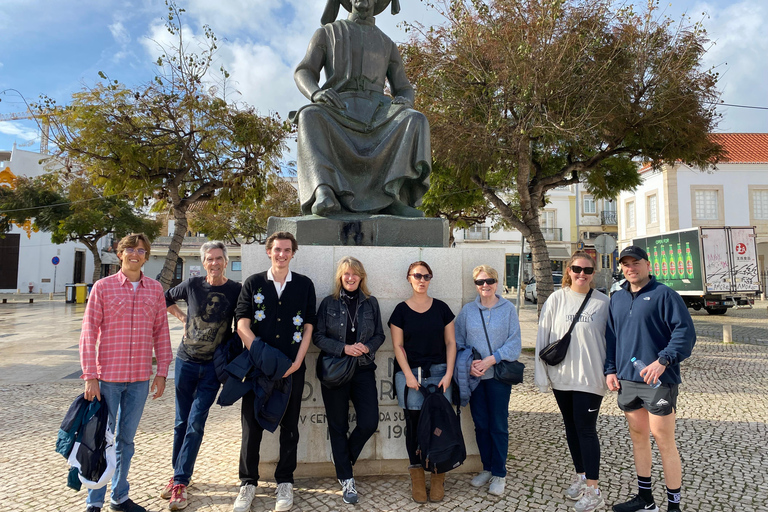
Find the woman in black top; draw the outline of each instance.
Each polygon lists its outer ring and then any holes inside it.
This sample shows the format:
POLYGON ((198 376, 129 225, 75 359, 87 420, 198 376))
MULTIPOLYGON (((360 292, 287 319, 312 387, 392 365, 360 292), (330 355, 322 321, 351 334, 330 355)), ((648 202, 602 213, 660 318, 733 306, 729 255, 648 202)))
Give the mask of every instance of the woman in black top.
MULTIPOLYGON (((389 320, 396 362, 395 369, 395 384, 399 405, 404 409, 406 420, 405 440, 409 458, 413 500, 419 503, 427 502, 425 475, 416 452, 417 446, 416 436, 423 396, 418 390, 420 385, 425 386, 433 384, 442 389, 449 401, 451 400, 451 381, 456 355, 454 316, 447 304, 428 295, 428 288, 433 275, 430 266, 421 260, 409 265, 407 279, 413 288, 411 297, 397 305, 389 320), (411 389, 406 405, 404 396, 406 387, 411 389)), ((444 494, 444 474, 432 474, 429 497, 431 501, 441 501, 444 494)))
POLYGON ((322 384, 321 390, 325 406, 330 440, 337 477, 342 487, 342 498, 345 503, 356 503, 358 499, 352 468, 367 441, 376 432, 379 418, 374 358, 376 351, 385 340, 378 303, 368 290, 365 269, 360 261, 352 257, 344 257, 339 261, 336 272, 333 293, 323 300, 318 311, 317 328, 313 334, 313 342, 325 353, 337 356, 345 355, 358 359, 354 375, 350 381, 340 387, 331 389, 322 384), (350 399, 355 409, 356 427, 348 437, 348 410, 350 399))

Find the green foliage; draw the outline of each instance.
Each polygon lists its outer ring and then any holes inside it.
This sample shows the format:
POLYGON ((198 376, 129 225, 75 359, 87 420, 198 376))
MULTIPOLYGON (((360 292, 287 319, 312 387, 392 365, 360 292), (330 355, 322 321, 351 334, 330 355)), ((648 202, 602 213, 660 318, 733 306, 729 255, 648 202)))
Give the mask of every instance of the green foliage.
MULTIPOLYGON (((699 25, 686 26, 658 15, 656 4, 649 4, 648 12, 636 13, 632 7, 600 0, 440 0, 437 9, 445 16, 446 24, 428 29, 411 27, 412 40, 402 48, 406 69, 417 93, 416 108, 425 113, 430 122, 434 158, 449 170, 439 197, 451 198, 451 191, 465 190, 467 180, 477 185, 498 215, 528 238, 532 248, 536 277, 546 299, 551 281, 546 244, 539 225, 539 210, 546 202, 546 192, 557 187, 580 182, 598 198, 611 198, 623 190, 633 190, 640 182, 636 162, 649 162, 658 167, 680 161, 706 170, 721 156, 722 149, 708 137, 719 119, 714 109, 719 97, 716 72, 700 68, 708 43, 704 29, 699 25)), ((441 211, 441 205, 431 204, 432 211, 441 211)), ((447 203, 442 210, 454 208, 447 203)))
POLYGON ((274 176, 269 179, 264 202, 234 202, 218 198, 208 202, 202 211, 191 213, 190 223, 194 231, 205 233, 208 237, 239 245, 257 242, 262 243, 266 241, 268 218, 272 216, 283 217, 301 216, 298 196, 297 192, 289 182, 278 176, 274 176))

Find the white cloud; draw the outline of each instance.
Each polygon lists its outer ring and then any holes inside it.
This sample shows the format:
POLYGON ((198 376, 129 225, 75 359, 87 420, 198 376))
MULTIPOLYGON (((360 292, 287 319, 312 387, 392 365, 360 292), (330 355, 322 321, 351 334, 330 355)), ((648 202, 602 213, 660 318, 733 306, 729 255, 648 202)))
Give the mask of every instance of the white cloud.
POLYGON ((25 141, 33 140, 39 138, 37 130, 31 129, 18 122, 0 122, 0 133, 21 139, 25 141))
POLYGON ((131 38, 130 34, 128 30, 121 21, 117 21, 109 25, 109 29, 112 35, 115 40, 119 45, 124 46, 131 42, 131 38))

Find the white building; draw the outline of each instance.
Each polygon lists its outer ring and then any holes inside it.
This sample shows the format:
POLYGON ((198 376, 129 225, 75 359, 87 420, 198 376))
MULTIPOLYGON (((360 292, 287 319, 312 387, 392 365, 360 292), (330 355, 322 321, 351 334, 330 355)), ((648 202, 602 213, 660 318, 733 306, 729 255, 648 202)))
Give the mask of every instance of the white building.
POLYGON ((727 155, 726 160, 718 164, 715 170, 706 172, 681 164, 666 166, 660 171, 653 170, 648 166, 641 168, 642 184, 635 192, 626 192, 619 195, 619 235, 620 247, 628 246, 633 238, 700 226, 756 226, 758 235, 758 256, 760 273, 765 283, 766 256, 768 252, 768 133, 731 133, 712 135, 725 148, 727 155))
MULTIPOLYGON (((53 244, 48 233, 35 231, 29 222, 24 225, 15 225, 10 232, 0 239, 0 293, 27 292, 41 293, 64 292, 66 283, 86 283, 91 281, 93 270, 93 258, 85 245, 78 243, 53 244), (57 266, 52 263, 55 259, 59 260, 57 266)), ((16 149, 9 151, 0 151, 0 186, 12 188, 15 177, 34 177, 44 173, 45 169, 40 162, 47 155, 16 149)))

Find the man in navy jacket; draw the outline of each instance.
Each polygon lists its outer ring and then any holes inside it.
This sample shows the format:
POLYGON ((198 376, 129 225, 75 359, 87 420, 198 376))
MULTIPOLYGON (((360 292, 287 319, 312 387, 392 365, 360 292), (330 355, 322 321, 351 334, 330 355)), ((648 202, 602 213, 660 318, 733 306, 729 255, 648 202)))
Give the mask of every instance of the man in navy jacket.
POLYGON ((681 463, 675 440, 675 418, 678 387, 681 381, 679 363, 690 356, 696 337, 693 322, 684 301, 674 290, 658 282, 650 273, 650 263, 645 250, 636 246, 629 246, 621 251, 620 262, 626 281, 620 290, 612 296, 606 333, 606 357, 604 371, 608 388, 619 392, 618 405, 625 413, 632 441, 638 480, 638 494, 627 502, 614 505, 613 512, 658 511, 652 494, 651 475, 652 454, 649 431, 653 434, 661 455, 667 492, 668 511, 680 511, 681 463), (631 362, 632 358, 645 362, 648 366, 639 372, 631 362), (654 388, 658 380, 660 385, 654 388))

